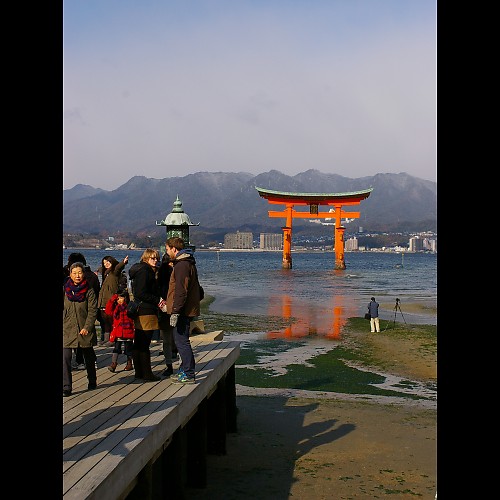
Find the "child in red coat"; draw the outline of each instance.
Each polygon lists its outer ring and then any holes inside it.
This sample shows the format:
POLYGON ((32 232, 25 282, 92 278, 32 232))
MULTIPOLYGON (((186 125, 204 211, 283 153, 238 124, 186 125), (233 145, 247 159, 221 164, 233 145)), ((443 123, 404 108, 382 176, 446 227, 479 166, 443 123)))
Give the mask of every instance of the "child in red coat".
POLYGON ((129 292, 125 289, 120 289, 108 301, 105 308, 105 313, 113 318, 113 325, 109 340, 114 343, 114 347, 112 357, 112 363, 108 368, 111 372, 115 372, 117 365, 118 357, 122 352, 122 344, 124 344, 124 352, 127 357, 127 363, 124 369, 128 371, 133 369, 132 358, 132 347, 135 331, 134 324, 134 320, 129 317, 127 313, 127 306, 129 302, 129 292))

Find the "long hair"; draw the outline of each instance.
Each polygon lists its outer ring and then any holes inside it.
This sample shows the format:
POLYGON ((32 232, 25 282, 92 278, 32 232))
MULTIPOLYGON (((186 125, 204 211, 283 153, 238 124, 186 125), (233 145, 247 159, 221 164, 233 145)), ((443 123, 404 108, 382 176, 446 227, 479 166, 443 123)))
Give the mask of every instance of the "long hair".
POLYGON ((115 257, 111 256, 107 255, 109 256, 104 256, 101 261, 101 270, 103 278, 108 274, 114 271, 114 270, 119 262, 115 257), (111 264, 110 268, 106 268, 104 264, 105 260, 110 262, 111 264))

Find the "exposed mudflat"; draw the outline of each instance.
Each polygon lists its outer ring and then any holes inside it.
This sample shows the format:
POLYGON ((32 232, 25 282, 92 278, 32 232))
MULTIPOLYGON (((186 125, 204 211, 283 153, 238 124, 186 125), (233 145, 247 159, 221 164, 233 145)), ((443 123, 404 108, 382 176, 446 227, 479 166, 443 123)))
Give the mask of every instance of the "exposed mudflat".
MULTIPOLYGON (((383 387, 414 396, 407 397, 354 394, 281 388, 256 388, 237 385, 238 432, 227 435, 227 455, 208 457, 208 486, 202 490, 189 489, 187 499, 258 499, 283 500, 293 498, 305 498, 345 500, 351 499, 410 498, 435 499, 437 484, 437 363, 435 342, 419 335, 405 334, 396 336, 390 331, 371 334, 368 325, 365 330, 343 332, 342 341, 370 353, 373 365, 355 363, 357 369, 370 371, 384 376, 383 387)), ((334 345, 330 339, 312 339, 304 346, 295 347, 259 361, 259 368, 271 369, 281 375, 291 363, 310 363, 310 358, 329 351, 334 345)), ((405 304, 405 308, 424 315, 436 312, 421 305, 405 304)), ((260 334, 230 335, 230 338, 245 343, 258 339, 260 334)))

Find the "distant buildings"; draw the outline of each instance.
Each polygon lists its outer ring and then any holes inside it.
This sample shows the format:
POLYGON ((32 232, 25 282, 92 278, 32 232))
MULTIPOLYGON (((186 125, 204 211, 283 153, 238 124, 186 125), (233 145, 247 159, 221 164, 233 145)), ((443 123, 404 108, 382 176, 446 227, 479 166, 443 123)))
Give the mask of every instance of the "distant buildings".
MULTIPOLYGON (((354 236, 345 240, 344 245, 345 252, 369 251, 400 252, 437 252, 437 238, 430 238, 430 233, 423 233, 410 237, 408 247, 402 246, 386 246, 369 248, 364 246, 360 246, 358 238, 354 236)), ((258 246, 254 244, 252 232, 242 232, 238 231, 235 233, 227 233, 224 237, 224 249, 245 249, 250 250, 258 248, 260 250, 283 250, 283 235, 280 233, 260 233, 258 246)), ((332 246, 327 247, 319 242, 313 248, 310 244, 303 246, 297 241, 293 249, 298 250, 303 248, 328 249, 332 250, 332 246)))
POLYGON ((354 237, 347 239, 344 243, 344 247, 345 251, 357 251, 359 250, 358 239, 355 237, 354 237))
POLYGON ((437 250, 437 239, 431 239, 427 237, 422 237, 417 235, 417 236, 410 238, 409 243, 408 251, 413 252, 425 251, 429 251, 436 252, 437 250))
MULTIPOLYGON (((437 234, 431 231, 415 233, 394 233, 394 238, 386 238, 393 233, 373 233, 363 232, 346 238, 344 242, 344 248, 346 252, 380 251, 385 252, 428 252, 437 253, 437 234)), ((163 253, 162 244, 165 239, 153 241, 150 236, 137 237, 136 241, 130 242, 132 236, 117 234, 103 238, 92 236, 63 234, 63 247, 70 248, 94 248, 110 250, 120 250, 152 247, 159 248, 163 253)), ((283 251, 283 233, 259 233, 254 240, 254 233, 244 231, 238 231, 234 233, 226 233, 223 240, 207 248, 204 244, 199 244, 202 249, 251 250, 268 251, 283 251)), ((305 250, 332 251, 333 247, 332 241, 327 239, 323 236, 301 236, 293 239, 293 251, 305 250)))
POLYGON ((260 233, 260 239, 259 248, 263 250, 283 250, 283 233, 260 233))
POLYGON ((237 231, 236 233, 229 233, 225 234, 224 239, 224 248, 231 249, 253 249, 253 233, 249 232, 241 232, 237 231))
MULTIPOLYGON (((253 232, 241 232, 237 231, 236 233, 227 233, 224 237, 224 249, 254 249, 253 240, 253 232)), ((264 250, 283 250, 283 235, 279 233, 260 233, 259 242, 259 249, 264 250)))

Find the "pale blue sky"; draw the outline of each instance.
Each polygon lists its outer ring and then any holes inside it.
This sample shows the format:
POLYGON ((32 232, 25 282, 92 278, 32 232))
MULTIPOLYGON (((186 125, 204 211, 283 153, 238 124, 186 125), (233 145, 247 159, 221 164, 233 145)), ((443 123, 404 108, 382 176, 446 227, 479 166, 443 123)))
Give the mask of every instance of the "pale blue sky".
POLYGON ((181 177, 194 172, 248 172, 255 175, 275 169, 291 176, 309 169, 355 178, 377 174, 405 172, 419 178, 436 181, 436 0, 64 0, 64 98, 64 190, 81 183, 108 190, 116 189, 137 174, 152 178, 181 177))

